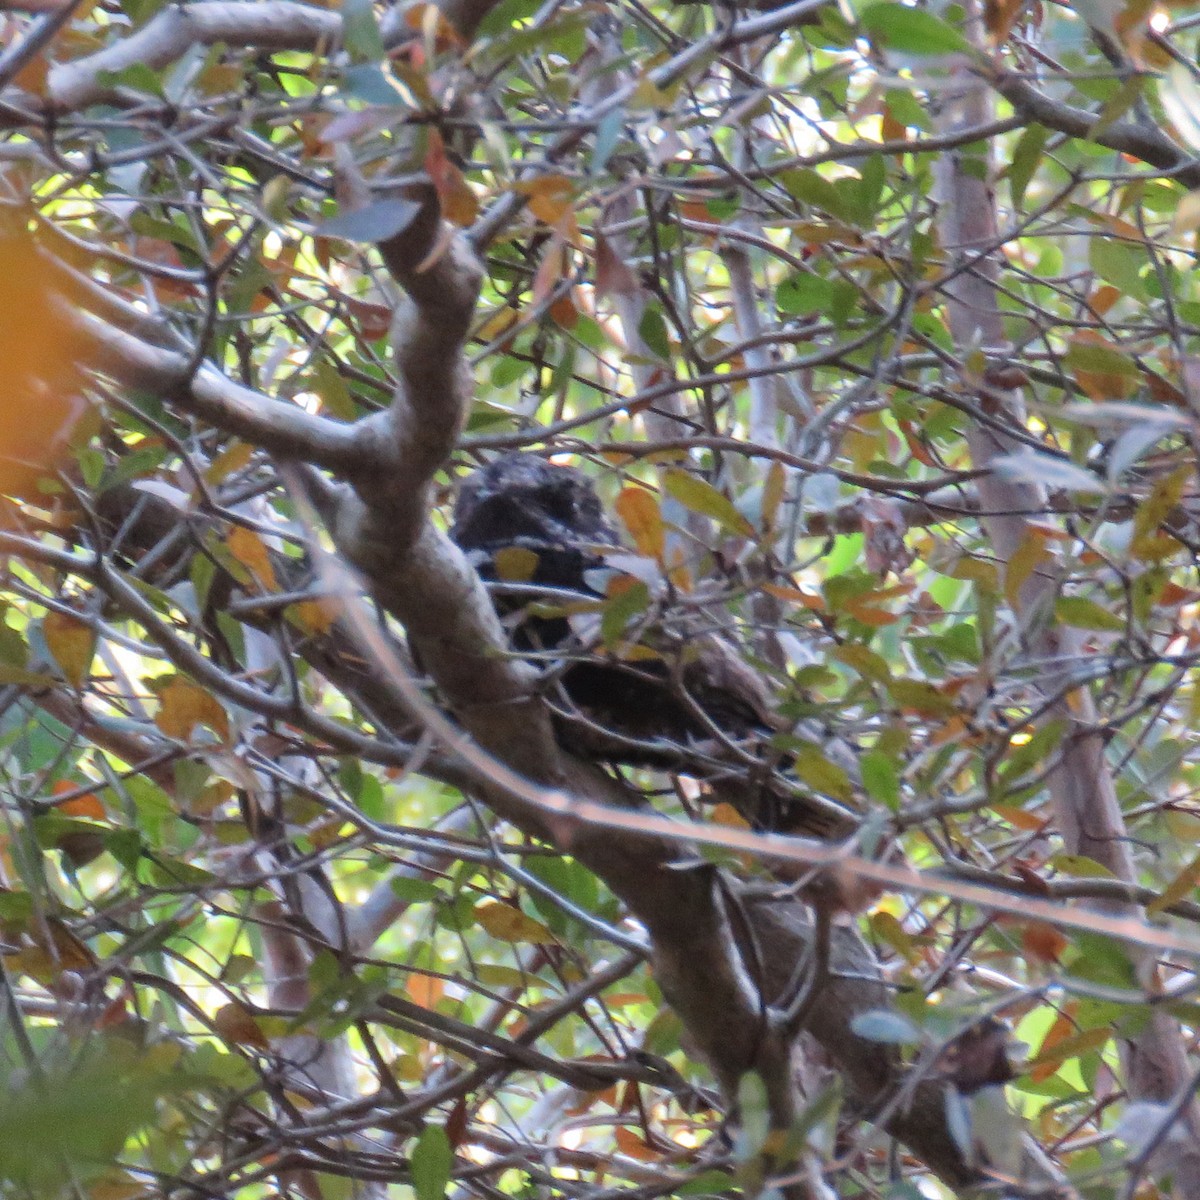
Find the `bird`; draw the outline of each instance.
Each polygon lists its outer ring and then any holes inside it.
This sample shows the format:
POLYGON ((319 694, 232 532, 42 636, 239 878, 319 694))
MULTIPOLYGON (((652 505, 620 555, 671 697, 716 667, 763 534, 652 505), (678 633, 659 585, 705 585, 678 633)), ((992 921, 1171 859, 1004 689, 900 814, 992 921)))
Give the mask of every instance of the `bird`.
POLYGON ((770 690, 733 642, 692 613, 663 612, 642 627, 634 652, 618 653, 598 635, 605 602, 605 577, 620 573, 606 565, 606 556, 626 554, 588 475, 525 451, 501 455, 469 474, 458 490, 450 536, 490 587, 495 607, 508 626, 513 651, 541 665, 560 743, 575 754, 620 765, 669 769, 703 779, 723 777, 736 784, 737 806, 757 828, 797 828, 827 836, 845 831, 853 815, 824 800, 805 803, 772 775, 784 756, 770 748, 770 738, 787 726, 774 714, 770 690))

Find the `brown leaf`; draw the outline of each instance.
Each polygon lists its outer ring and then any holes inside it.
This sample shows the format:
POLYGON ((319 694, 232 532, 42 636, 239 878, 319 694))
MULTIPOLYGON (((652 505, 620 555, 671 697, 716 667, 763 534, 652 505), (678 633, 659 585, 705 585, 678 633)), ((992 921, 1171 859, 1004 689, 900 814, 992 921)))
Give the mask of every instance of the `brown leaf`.
POLYGON ((1067 938, 1054 926, 1044 922, 1028 922, 1021 929, 1021 939, 1023 948, 1028 955, 1044 962, 1057 963, 1069 943, 1067 938))
POLYGON ((636 277, 626 262, 618 256, 611 243, 598 231, 595 235, 595 265, 594 282, 596 291, 599 296, 632 295, 637 293, 639 284, 636 277))
POLYGON ((865 564, 869 572, 881 576, 891 572, 898 576, 914 561, 915 553, 904 544, 908 526, 903 509, 898 501, 886 497, 869 496, 860 502, 861 526, 865 544, 865 564))
POLYGON ((269 1042, 255 1018, 244 1006, 236 1002, 230 1002, 218 1009, 213 1018, 213 1026, 216 1032, 227 1041, 234 1044, 250 1046, 261 1049, 269 1049, 269 1042))

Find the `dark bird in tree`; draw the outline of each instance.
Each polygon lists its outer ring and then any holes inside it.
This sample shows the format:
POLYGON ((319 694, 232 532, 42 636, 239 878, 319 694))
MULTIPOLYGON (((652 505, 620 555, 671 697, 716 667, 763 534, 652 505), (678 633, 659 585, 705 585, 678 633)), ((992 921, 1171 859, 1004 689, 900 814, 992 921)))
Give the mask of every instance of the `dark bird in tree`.
POLYGON ((726 638, 702 626, 696 614, 663 613, 641 631, 637 654, 620 657, 580 630, 588 624, 598 632, 606 551, 619 551, 619 540, 588 477, 525 452, 502 456, 472 474, 460 488, 451 535, 491 586, 497 610, 507 620, 514 649, 544 664, 561 742, 574 752, 615 763, 673 769, 702 778, 723 777, 738 784, 735 802, 757 826, 824 833, 843 832, 851 815, 826 802, 807 803, 773 778, 768 738, 779 729, 764 682, 726 638))

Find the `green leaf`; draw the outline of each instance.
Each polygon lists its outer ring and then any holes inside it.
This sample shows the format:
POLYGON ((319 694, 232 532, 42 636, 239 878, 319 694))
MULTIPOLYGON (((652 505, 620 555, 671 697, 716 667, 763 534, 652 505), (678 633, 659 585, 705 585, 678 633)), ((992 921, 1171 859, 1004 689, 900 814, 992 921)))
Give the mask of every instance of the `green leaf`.
POLYGON ((760 1075, 754 1072, 748 1072, 739 1079, 737 1096, 740 1127, 734 1148, 734 1158, 740 1162, 746 1162, 762 1150, 770 1133, 771 1117, 766 1087, 760 1075))
POLYGON ((646 347, 658 358, 669 361, 671 357, 671 346, 666 324, 662 314, 658 308, 651 306, 646 309, 638 327, 639 336, 646 347))
POLYGON ((162 79, 147 63, 139 62, 117 71, 102 70, 97 72, 97 81, 100 86, 107 88, 126 88, 160 97, 163 97, 162 79))
POLYGON ((1096 343, 1076 341, 1070 344, 1065 355, 1065 362, 1072 372, 1082 371, 1098 374, 1109 374, 1136 377, 1140 374, 1138 367, 1132 358, 1112 347, 1096 343))
POLYGON ((886 168, 883 156, 879 154, 873 154, 861 164, 858 191, 858 205, 860 216, 864 223, 871 223, 878 212, 886 179, 886 168))
POLYGON ((389 887, 397 898, 410 904, 431 902, 439 897, 439 889, 432 881, 424 879, 397 876, 389 879, 389 887))
POLYGON ((403 95, 393 83, 390 76, 379 66, 373 63, 365 63, 347 68, 343 78, 341 91, 343 95, 380 108, 409 108, 403 95))
POLYGON ((1079 878, 1100 878, 1111 879, 1116 877, 1110 869, 1089 856, 1060 853, 1051 857, 1047 864, 1057 872, 1079 878))
POLYGON ((1043 126, 1034 123, 1024 130, 1014 150, 1008 176, 1013 206, 1018 209, 1022 207, 1026 190, 1041 160, 1047 137, 1047 129, 1043 126))
POLYGON ((1124 633, 1127 627, 1125 619, 1121 616, 1104 608, 1095 602, 1084 597, 1070 596, 1058 598, 1055 603, 1055 616, 1061 623, 1077 628, 1106 632, 1124 633))
POLYGON ((780 174, 779 180, 792 197, 822 210, 833 216, 849 220, 851 216, 838 191, 833 184, 811 169, 792 169, 780 174))
POLYGON ((672 1189, 672 1194, 682 1196, 707 1195, 721 1195, 731 1191, 732 1181, 730 1174, 710 1168, 687 1182, 672 1189))
POLYGON ((443 1126, 430 1124, 420 1135, 410 1157, 410 1168, 413 1188, 418 1200, 443 1200, 450 1179, 454 1155, 449 1139, 443 1126))
POLYGON ((1132 298, 1145 299, 1146 291, 1139 269, 1147 262, 1146 256, 1133 246, 1102 235, 1089 240, 1089 263, 1098 276, 1132 298))
POLYGON ((799 749, 795 754, 793 770, 800 780, 816 790, 837 799, 846 800, 850 798, 853 790, 846 772, 830 760, 814 746, 808 745, 799 749))
POLYGON ((734 505, 731 500, 703 479, 682 470, 671 470, 664 475, 663 486, 667 493, 690 510, 712 519, 729 532, 737 535, 754 537, 755 530, 734 505))
POLYGON ((863 755, 860 765, 861 776, 863 784, 870 796, 894 811, 899 807, 900 797, 900 782, 895 762, 891 757, 878 750, 872 750, 863 755))
POLYGON ((785 314, 805 314, 825 311, 831 306, 834 290, 832 282, 819 276, 805 273, 798 273, 781 282, 775 293, 775 303, 779 312, 785 314))
POLYGON ((933 55, 960 52, 972 53, 972 47, 958 30, 928 11, 896 3, 884 2, 871 5, 861 13, 860 21, 874 39, 893 49, 916 55, 933 55))
POLYGON ((343 20, 342 45, 355 62, 378 63, 384 59, 385 48, 374 12, 373 0, 343 0, 341 7, 343 20))
POLYGON ((644 611, 649 603, 649 591, 646 584, 637 580, 635 583, 605 604, 601 619, 601 638, 607 647, 612 648, 620 642, 632 618, 644 611))
POLYGON ((333 361, 325 356, 318 359, 310 376, 309 384, 314 392, 319 396, 326 411, 333 416, 345 421, 352 421, 357 416, 357 408, 349 388, 333 361))

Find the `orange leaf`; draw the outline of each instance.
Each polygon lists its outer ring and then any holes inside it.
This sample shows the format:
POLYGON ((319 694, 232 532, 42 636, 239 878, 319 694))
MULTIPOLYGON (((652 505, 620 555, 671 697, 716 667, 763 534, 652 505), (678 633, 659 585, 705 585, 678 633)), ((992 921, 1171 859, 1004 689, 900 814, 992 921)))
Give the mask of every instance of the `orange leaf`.
POLYGON ((1049 1077, 1065 1062, 1088 1052, 1102 1049, 1113 1035, 1113 1027, 1105 1024, 1059 1039, 1049 1048, 1045 1043, 1030 1067, 1030 1079, 1039 1082, 1049 1077))
POLYGON ((665 551, 665 532, 660 508, 657 499, 645 489, 632 485, 624 488, 616 499, 615 508, 640 553, 661 562, 665 551))
POLYGON ((594 278, 596 291, 599 296, 626 295, 636 294, 638 290, 638 281, 632 270, 624 260, 619 257, 609 241, 598 232, 595 235, 595 271, 594 278))
POLYGON ((996 803, 991 806, 992 810, 1017 829, 1034 832, 1040 832, 1049 822, 1044 818, 1020 808, 1009 804, 996 803))
POLYGON ((478 214, 479 205, 478 200, 459 169, 447 155, 441 134, 435 129, 429 129, 428 134, 428 145, 424 165, 437 193, 443 216, 453 224, 462 227, 470 225, 478 214))
POLYGON ((301 601, 287 607, 285 614, 290 621, 306 633, 320 635, 327 634, 336 622, 339 610, 338 603, 331 598, 316 599, 301 601))
POLYGON ((1030 1066, 1029 1074, 1033 1082, 1042 1082, 1052 1076, 1061 1064, 1062 1059, 1053 1057, 1054 1047, 1065 1042, 1074 1035, 1076 1027, 1075 1016, 1078 1006, 1076 1002, 1069 1002, 1059 1013, 1045 1036, 1039 1049, 1030 1066))
POLYGON ((656 1161, 662 1157, 662 1153, 649 1144, 641 1135, 634 1130, 626 1126, 618 1126, 615 1131, 615 1140, 619 1149, 628 1156, 643 1161, 656 1161))
MULTIPOLYGON (((104 820, 107 814, 104 807, 98 796, 93 792, 86 792, 63 801, 55 805, 56 811, 65 815, 82 818, 104 820)), ((60 780, 54 786, 52 792, 75 792, 78 786, 66 780, 60 780)))
POLYGON ((1042 922, 1028 922, 1022 927, 1021 934, 1022 945, 1026 953, 1041 961, 1054 963, 1058 961, 1068 944, 1068 940, 1055 926, 1042 922))
POLYGON ((433 1009, 442 998, 444 994, 444 981, 440 978, 430 975, 414 972, 409 975, 405 988, 412 1001, 424 1008, 433 1009))
POLYGON ((5 265, 0 277, 0 359, 4 364, 5 385, 0 404, 0 493, 34 495, 36 481, 55 467, 64 455, 74 429, 90 410, 84 398, 87 348, 63 314, 86 307, 75 284, 56 265, 51 256, 40 254, 27 233, 0 236, 0 255, 5 265))
POLYGON ((274 592, 279 590, 269 550, 261 537, 252 530, 241 526, 235 526, 226 538, 226 544, 233 557, 250 571, 258 583, 265 591, 274 592))

